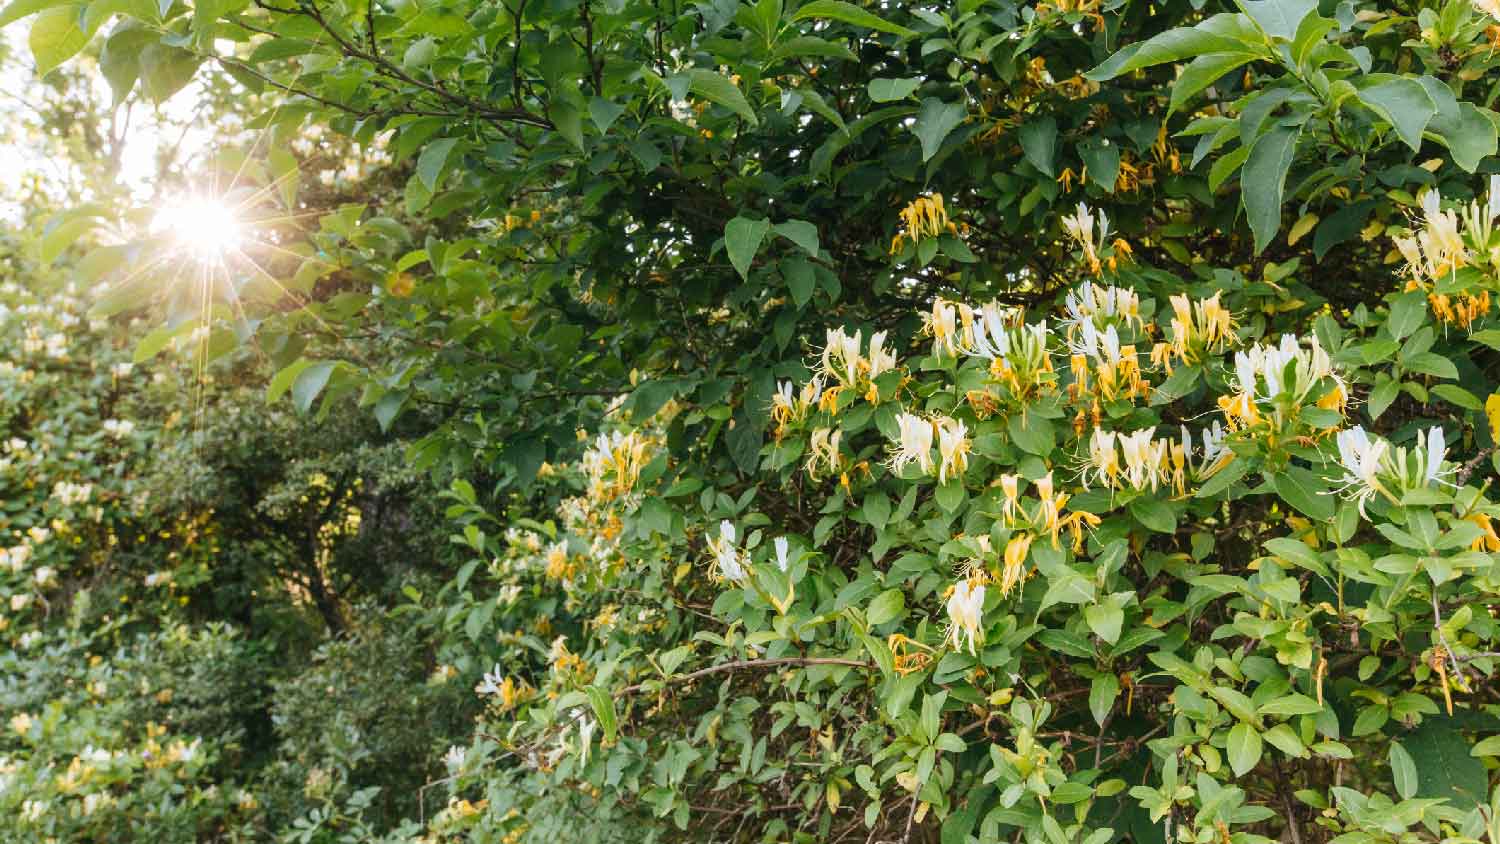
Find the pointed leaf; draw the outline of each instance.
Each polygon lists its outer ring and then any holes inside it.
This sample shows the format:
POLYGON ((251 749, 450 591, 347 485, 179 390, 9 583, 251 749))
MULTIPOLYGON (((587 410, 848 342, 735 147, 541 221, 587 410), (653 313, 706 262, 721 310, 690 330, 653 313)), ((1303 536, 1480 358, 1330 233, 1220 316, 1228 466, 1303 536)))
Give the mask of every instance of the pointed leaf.
POLYGON ((731 263, 743 278, 747 278, 749 269, 767 234, 772 227, 768 220, 754 220, 737 216, 728 222, 725 231, 725 246, 731 263))
POLYGON ((948 104, 932 96, 923 100, 912 129, 921 143, 923 162, 929 161, 939 150, 944 140, 967 116, 967 110, 959 103, 948 104))
POLYGON ((798 21, 815 18, 835 20, 883 32, 909 37, 917 35, 915 31, 889 22, 853 4, 839 0, 815 0, 800 7, 791 19, 798 21))
POLYGON ((758 124, 757 118, 748 101, 738 87, 727 77, 714 71, 703 69, 689 70, 690 92, 731 110, 744 119, 753 126, 758 124))
POLYGON ((1260 253, 1275 237, 1280 227, 1282 203, 1286 177, 1294 157, 1301 126, 1278 126, 1265 133, 1252 146, 1241 175, 1242 200, 1254 237, 1256 254, 1260 253))

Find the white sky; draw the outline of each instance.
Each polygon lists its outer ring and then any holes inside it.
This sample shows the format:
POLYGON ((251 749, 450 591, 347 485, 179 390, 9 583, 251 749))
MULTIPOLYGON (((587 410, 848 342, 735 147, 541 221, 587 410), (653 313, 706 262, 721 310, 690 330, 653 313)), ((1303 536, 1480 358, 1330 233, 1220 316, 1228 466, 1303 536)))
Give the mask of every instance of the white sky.
MULTIPOLYGON (((30 22, 20 22, 0 31, 0 221, 18 222, 22 212, 18 202, 24 185, 39 174, 50 192, 61 199, 86 200, 88 185, 62 139, 44 134, 37 108, 56 95, 38 78, 26 38, 30 22)), ((156 197, 157 155, 181 141, 176 164, 183 167, 210 150, 210 133, 194 123, 199 81, 194 82, 159 108, 136 95, 115 116, 122 120, 128 107, 129 120, 117 179, 142 201, 156 197)), ((88 50, 70 60, 65 67, 81 70, 92 83, 91 98, 103 114, 112 102, 111 93, 88 50)), ((108 115, 104 114, 107 132, 108 115)))

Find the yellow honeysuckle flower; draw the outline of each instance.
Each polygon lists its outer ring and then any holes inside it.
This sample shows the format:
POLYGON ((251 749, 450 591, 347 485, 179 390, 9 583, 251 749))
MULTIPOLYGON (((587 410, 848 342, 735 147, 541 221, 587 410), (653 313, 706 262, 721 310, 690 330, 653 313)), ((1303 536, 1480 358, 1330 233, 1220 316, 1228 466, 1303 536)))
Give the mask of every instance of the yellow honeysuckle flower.
POLYGON ((1000 587, 1002 596, 1008 596, 1014 588, 1021 580, 1024 573, 1024 564, 1034 537, 1029 534, 1021 533, 1011 538, 1003 552, 1003 566, 1000 587))

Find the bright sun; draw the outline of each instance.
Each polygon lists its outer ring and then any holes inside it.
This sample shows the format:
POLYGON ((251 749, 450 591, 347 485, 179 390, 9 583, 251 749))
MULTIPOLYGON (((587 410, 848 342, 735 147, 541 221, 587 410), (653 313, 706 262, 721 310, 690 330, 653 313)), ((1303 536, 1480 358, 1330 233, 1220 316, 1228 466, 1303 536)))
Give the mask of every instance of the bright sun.
POLYGON ((244 225, 232 208, 221 199, 196 196, 187 196, 174 201, 162 208, 154 217, 151 227, 153 231, 169 237, 183 249, 202 261, 221 261, 229 254, 239 249, 244 232, 244 225))

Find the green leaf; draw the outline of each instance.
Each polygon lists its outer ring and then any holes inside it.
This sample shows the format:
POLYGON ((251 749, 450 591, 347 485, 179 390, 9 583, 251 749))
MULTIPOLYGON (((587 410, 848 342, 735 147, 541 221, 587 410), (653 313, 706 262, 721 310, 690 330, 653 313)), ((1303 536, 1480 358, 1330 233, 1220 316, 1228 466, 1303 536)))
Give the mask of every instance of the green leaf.
POLYGON ((1246 49, 1245 42, 1209 31, 1219 15, 1192 28, 1178 28, 1165 31, 1143 42, 1127 46, 1085 74, 1085 78, 1094 81, 1104 81, 1143 68, 1217 52, 1234 52, 1246 49))
POLYGON ((71 6, 75 7, 85 5, 79 0, 15 0, 0 10, 0 28, 20 19, 45 10, 61 6, 71 6))
POLYGON ((886 590, 871 601, 866 610, 866 619, 871 628, 901 618, 905 609, 904 595, 901 590, 892 588, 886 590))
POLYGON ((1417 768, 1412 758, 1399 742, 1392 741, 1389 748, 1388 757, 1396 790, 1403 800, 1412 798, 1416 793, 1419 781, 1417 768))
POLYGON ((748 101, 740 90, 730 79, 719 73, 710 70, 695 68, 688 72, 690 83, 689 88, 690 92, 733 111, 753 126, 758 125, 758 120, 748 101))
POLYGON ((1111 603, 1105 603, 1088 606, 1084 612, 1086 622, 1094 633, 1106 642, 1113 644, 1118 640, 1123 622, 1124 614, 1121 608, 1111 603))
POLYGON ((1315 714, 1323 711, 1324 707, 1315 700, 1299 693, 1292 692, 1274 699, 1262 705, 1257 712, 1264 716, 1288 717, 1315 714))
POLYGON ((889 497, 879 490, 873 490, 865 495, 862 508, 862 512, 866 520, 878 531, 883 531, 889 519, 891 512, 891 505, 889 497))
POLYGON ((450 154, 460 140, 456 138, 445 138, 429 143, 421 152, 416 167, 416 174, 428 191, 435 191, 450 154))
POLYGON ((1399 382, 1388 378, 1378 383, 1372 390, 1367 402, 1367 411, 1372 421, 1377 420, 1394 401, 1399 393, 1399 382))
POLYGON ((1094 582, 1071 570, 1065 570, 1062 574, 1051 581, 1042 601, 1042 609, 1059 603, 1076 604, 1089 604, 1095 600, 1096 594, 1094 582))
POLYGON ((797 36, 778 42, 772 53, 772 61, 778 61, 795 57, 814 57, 830 59, 839 59, 853 61, 857 58, 849 48, 841 43, 837 43, 813 36, 797 36))
POLYGON ((792 219, 773 225, 773 231, 790 240, 812 256, 816 257, 819 251, 819 239, 817 230, 814 224, 806 221, 792 219))
POLYGON ((1027 119, 1018 130, 1019 141, 1026 160, 1048 177, 1055 177, 1054 165, 1058 132, 1056 120, 1050 114, 1027 119))
POLYGON ((811 299, 815 289, 816 277, 813 265, 800 255, 795 255, 780 262, 780 269, 794 303, 799 308, 805 306, 811 299))
POLYGON ((1454 725, 1445 719, 1428 716, 1418 728, 1405 736, 1402 743, 1414 763, 1419 779, 1417 795, 1424 798, 1445 799, 1460 811, 1469 811, 1486 798, 1488 791, 1488 779, 1484 765, 1479 759, 1470 755, 1471 746, 1454 725))
POLYGON ((1423 134, 1430 120, 1437 113, 1437 107, 1422 84, 1414 79, 1399 77, 1359 91, 1360 100, 1390 122, 1400 138, 1415 152, 1420 149, 1423 134))
POLYGON ((1043 457, 1049 456, 1055 448, 1055 434, 1053 425, 1050 421, 1035 414, 1017 414, 1010 417, 1007 423, 1007 430, 1012 442, 1025 452, 1043 457))
POLYGON ((1423 352, 1410 356, 1406 361, 1406 367, 1411 371, 1447 379, 1459 379, 1459 373, 1454 363, 1446 357, 1432 352, 1423 352))
POLYGON ((571 102, 564 99, 552 103, 550 110, 550 116, 558 134, 568 141, 573 147, 581 152, 585 149, 581 111, 571 102))
POLYGON ((591 118, 601 133, 607 132, 610 127, 625 111, 625 107, 604 98, 596 96, 589 101, 589 112, 591 118))
POLYGON ((1242 6, 1250 17, 1267 35, 1288 41, 1293 40, 1304 18, 1318 8, 1318 0, 1241 0, 1242 6))
POLYGON ((752 419, 742 411, 734 416, 735 425, 726 433, 726 443, 737 468, 746 475, 754 472, 757 467, 759 453, 764 441, 764 426, 762 419, 752 419))
POLYGON ((200 57, 191 51, 160 43, 152 43, 145 46, 139 54, 139 70, 145 91, 152 100, 159 104, 172 97, 191 81, 201 61, 200 57))
POLYGON ((1327 567, 1322 561, 1318 553, 1298 539, 1286 537, 1280 537, 1266 540, 1264 545, 1268 551, 1277 556, 1294 564, 1326 576, 1330 573, 1327 567))
POLYGON ((1184 68, 1172 86, 1169 110, 1169 114, 1176 111, 1193 96, 1242 65, 1259 57, 1256 53, 1238 51, 1232 52, 1210 53, 1196 57, 1184 68))
POLYGON ((868 83, 867 88, 870 97, 873 102, 881 103, 902 100, 909 96, 919 88, 922 80, 918 78, 875 78, 868 83))
POLYGON ((1346 205, 1324 219, 1319 223, 1315 233, 1313 246, 1315 259, 1321 261, 1328 250, 1334 246, 1352 239, 1364 228, 1366 220, 1378 203, 1372 200, 1367 200, 1346 205))
POLYGON ((921 143, 923 163, 929 160, 940 150, 943 140, 967 117, 967 112, 963 105, 955 103, 949 104, 933 97, 923 99, 912 130, 921 143))
POLYGON ((812 19, 829 19, 905 37, 912 37, 918 35, 915 31, 889 22, 853 4, 839 0, 816 0, 804 5, 793 15, 792 20, 797 21, 812 19))
POLYGON ((1094 677, 1091 685, 1089 697, 1089 708, 1097 724, 1103 726, 1119 694, 1120 686, 1118 679, 1113 673, 1103 672, 1094 677))
POLYGON ((1387 329, 1395 340, 1401 340, 1421 326, 1426 318, 1428 307, 1425 295, 1418 290, 1399 294, 1391 303, 1389 316, 1386 323, 1387 329))
POLYGON ((1440 112, 1430 121, 1428 128, 1440 138, 1448 148, 1456 164, 1467 172, 1474 172, 1483 158, 1494 155, 1497 149, 1497 132, 1492 110, 1484 109, 1467 102, 1460 102, 1451 115, 1440 112))
POLYGON ((44 75, 80 51, 88 42, 88 35, 79 28, 79 9, 75 5, 46 8, 38 14, 32 24, 28 42, 37 66, 37 75, 44 75))
POLYGON ((49 220, 44 229, 41 240, 40 256, 43 264, 51 264, 76 242, 81 235, 101 225, 100 213, 94 206, 85 206, 63 212, 49 220))
POLYGON ((1260 733, 1247 723, 1238 723, 1230 731, 1226 745, 1227 758, 1236 776, 1243 776, 1256 767, 1260 760, 1263 746, 1260 733))
POLYGON ((1283 723, 1274 726, 1263 734, 1263 739, 1290 757, 1299 758, 1305 758, 1308 754, 1307 749, 1296 732, 1287 724, 1283 723))
MULTIPOLYGON (((308 367, 312 365, 313 361, 303 358, 295 361, 279 370, 270 380, 268 384, 266 398, 267 404, 273 404, 281 398, 291 387, 300 374, 308 367)), ((137 362, 155 355, 173 335, 164 328, 149 334, 147 340, 159 335, 164 337, 160 345, 150 352, 145 358, 141 358, 139 348, 137 354, 137 362)))
POLYGON ((771 224, 766 219, 756 220, 737 216, 727 223, 724 236, 726 249, 730 262, 743 278, 747 278, 750 267, 766 236, 771 229, 771 224))
POLYGON ((1486 738, 1476 743, 1470 751, 1470 756, 1480 757, 1487 756, 1500 757, 1500 735, 1495 735, 1486 738))
POLYGON ((291 385, 291 393, 294 405, 303 413, 307 412, 318 395, 325 388, 336 365, 333 361, 323 361, 311 364, 297 373, 291 385))
POLYGON ((604 730, 603 739, 606 743, 613 742, 617 735, 618 725, 614 699, 609 693, 595 685, 589 685, 585 690, 600 727, 604 730))
POLYGON ((465 633, 471 641, 478 641, 492 620, 496 607, 496 601, 492 599, 486 599, 471 609, 466 617, 464 627, 465 633))
POLYGON ((1251 148, 1240 178, 1242 200, 1255 241, 1255 250, 1258 255, 1275 237, 1280 227, 1284 187, 1288 171, 1295 156, 1296 143, 1300 133, 1300 126, 1277 126, 1258 138, 1251 148))
POLYGON ((1292 466, 1274 477, 1274 487, 1281 498, 1299 511, 1316 521, 1323 522, 1333 518, 1336 497, 1330 494, 1322 480, 1305 468, 1292 466))
POLYGON ((407 398, 407 394, 403 391, 393 391, 385 394, 375 404, 372 412, 383 433, 388 431, 391 425, 398 416, 407 398))
POLYGON ((1107 139, 1091 138, 1078 146, 1078 152, 1088 172, 1088 179, 1108 193, 1114 193, 1120 166, 1120 148, 1107 139))
POLYGON ((121 104, 134 86, 139 76, 139 54, 146 45, 156 39, 156 35, 131 21, 117 27, 105 40, 99 56, 99 68, 111 88, 114 106, 121 104))
POLYGON ((1177 515, 1175 510, 1167 502, 1151 497, 1133 499, 1128 506, 1131 515, 1144 526, 1152 531, 1171 534, 1175 532, 1177 515))
POLYGON ((1225 686, 1213 686, 1208 689, 1209 694, 1222 705, 1236 718, 1247 723, 1257 725, 1261 724, 1261 719, 1256 713, 1254 705, 1247 696, 1235 689, 1225 686))
POLYGON ((1211 191, 1217 191, 1219 187, 1239 170, 1249 155, 1250 147, 1241 146, 1219 156, 1211 165, 1208 180, 1208 186, 1211 191))
POLYGON ((938 487, 935 493, 935 499, 943 510, 950 513, 956 511, 958 507, 962 505, 966 497, 966 491, 961 481, 957 479, 950 479, 948 482, 938 487))

